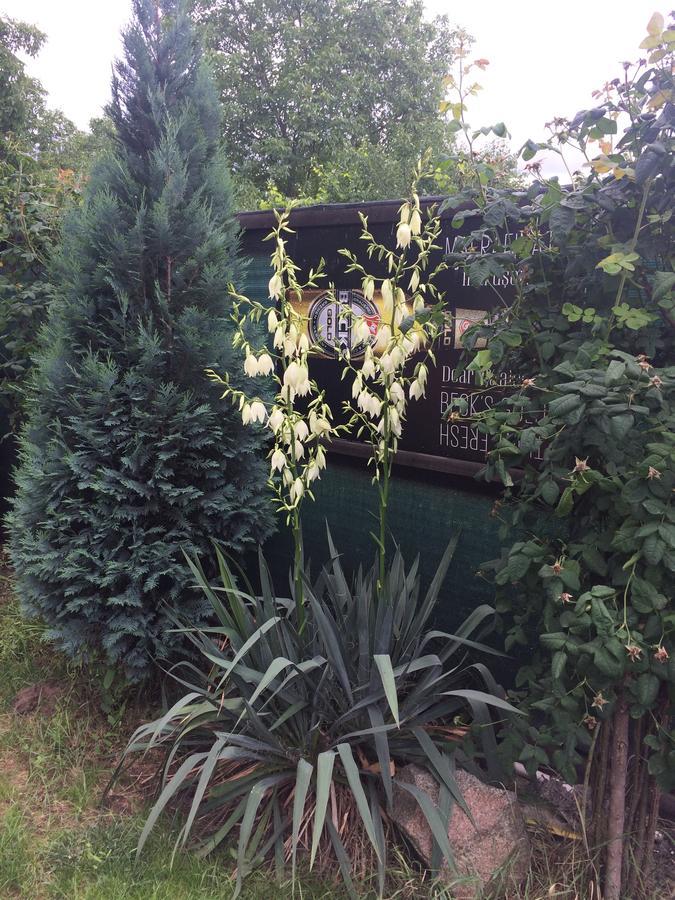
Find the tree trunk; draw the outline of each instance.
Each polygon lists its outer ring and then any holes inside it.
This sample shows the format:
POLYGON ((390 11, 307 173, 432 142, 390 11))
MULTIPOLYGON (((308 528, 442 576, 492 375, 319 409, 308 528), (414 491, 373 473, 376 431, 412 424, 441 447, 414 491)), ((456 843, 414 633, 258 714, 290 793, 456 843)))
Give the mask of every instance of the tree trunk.
POLYGON ((622 866, 624 842, 626 789, 628 760, 628 743, 629 723, 628 706, 622 689, 619 696, 612 724, 611 773, 609 812, 607 831, 608 840, 606 854, 605 881, 604 900, 621 900, 622 866))

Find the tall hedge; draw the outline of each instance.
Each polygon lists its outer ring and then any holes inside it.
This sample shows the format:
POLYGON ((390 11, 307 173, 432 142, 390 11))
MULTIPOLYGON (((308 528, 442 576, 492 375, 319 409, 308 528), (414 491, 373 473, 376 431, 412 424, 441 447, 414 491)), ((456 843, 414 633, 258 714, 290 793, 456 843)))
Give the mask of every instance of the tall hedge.
POLYGON ((204 377, 205 366, 228 371, 232 364, 227 285, 240 272, 230 181, 219 143, 220 117, 217 95, 183 4, 177 0, 134 0, 134 17, 124 36, 124 57, 115 66, 109 112, 117 131, 114 151, 95 166, 82 207, 69 217, 52 269, 57 295, 41 338, 21 442, 16 495, 8 520, 10 553, 24 610, 47 621, 50 636, 73 657, 99 650, 111 664, 122 664, 131 678, 146 674, 151 660, 169 654, 178 637, 168 633, 167 607, 176 606, 197 624, 207 614, 184 566, 183 551, 208 550, 210 538, 220 539, 235 553, 265 536, 270 528, 260 436, 250 432, 204 377))

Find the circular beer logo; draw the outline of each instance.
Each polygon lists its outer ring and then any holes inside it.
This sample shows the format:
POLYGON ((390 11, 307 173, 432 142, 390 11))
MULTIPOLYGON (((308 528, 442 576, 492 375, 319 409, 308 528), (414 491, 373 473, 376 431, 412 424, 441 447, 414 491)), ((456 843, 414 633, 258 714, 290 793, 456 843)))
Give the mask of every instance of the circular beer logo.
POLYGON ((353 331, 358 318, 363 317, 368 325, 370 332, 369 342, 372 347, 376 343, 380 317, 376 306, 358 290, 339 290, 332 294, 321 294, 313 301, 308 311, 308 324, 310 340, 320 348, 322 352, 329 356, 339 357, 348 352, 352 357, 365 354, 367 342, 358 340, 353 331))

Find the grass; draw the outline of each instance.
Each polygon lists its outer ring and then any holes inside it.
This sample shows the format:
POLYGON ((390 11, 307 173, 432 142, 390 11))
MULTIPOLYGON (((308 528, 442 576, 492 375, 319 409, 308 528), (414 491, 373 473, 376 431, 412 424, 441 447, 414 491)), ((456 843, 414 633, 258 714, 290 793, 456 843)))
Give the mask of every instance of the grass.
MULTIPOLYGON (((148 711, 139 707, 127 709, 116 725, 104 712, 96 676, 72 665, 43 642, 40 627, 22 619, 10 589, 9 576, 0 569, 0 898, 84 900, 226 900, 233 895, 235 858, 228 849, 205 860, 183 853, 170 860, 175 836, 169 821, 155 831, 137 863, 134 850, 144 821, 145 802, 151 787, 149 770, 137 769, 113 792, 111 808, 100 808, 102 791, 132 728, 148 711), (45 680, 58 687, 58 696, 49 715, 36 711, 21 715, 13 711, 13 701, 19 689, 45 680)), ((583 867, 578 844, 559 841, 544 832, 535 832, 533 837, 533 862, 526 882, 516 900, 596 900, 592 886, 582 880, 583 867)), ((426 877, 401 854, 390 873, 388 900, 452 899, 452 894, 440 883, 426 877)), ((246 878, 241 896, 246 900, 276 900, 293 895, 290 883, 277 884, 271 871, 260 871, 246 878)), ((295 889, 296 900, 340 900, 344 895, 338 881, 304 873, 295 889)), ((362 896, 375 896, 362 884, 362 896)), ((654 894, 654 900, 663 900, 668 894, 654 894)))

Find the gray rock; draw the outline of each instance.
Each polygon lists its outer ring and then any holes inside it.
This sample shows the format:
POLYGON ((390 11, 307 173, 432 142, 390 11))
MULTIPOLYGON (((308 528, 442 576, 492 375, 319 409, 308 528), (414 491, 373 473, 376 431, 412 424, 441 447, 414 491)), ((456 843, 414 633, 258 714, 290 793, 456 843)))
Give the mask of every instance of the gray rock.
MULTIPOLYGON (((508 890, 523 881, 528 869, 531 849, 523 814, 513 793, 484 784, 472 775, 462 770, 457 770, 455 775, 458 786, 475 822, 475 826, 456 803, 453 807, 448 828, 449 842, 454 855, 456 872, 449 871, 445 863, 443 869, 456 900, 472 900, 481 896, 486 891, 500 890, 499 896, 506 897, 508 890)), ((414 797, 402 788, 395 788, 393 821, 410 842, 424 863, 430 866, 433 847, 432 833, 414 797)), ((427 793, 432 801, 437 805, 439 791, 436 779, 425 770, 410 764, 398 772, 396 781, 412 784, 427 793)))

